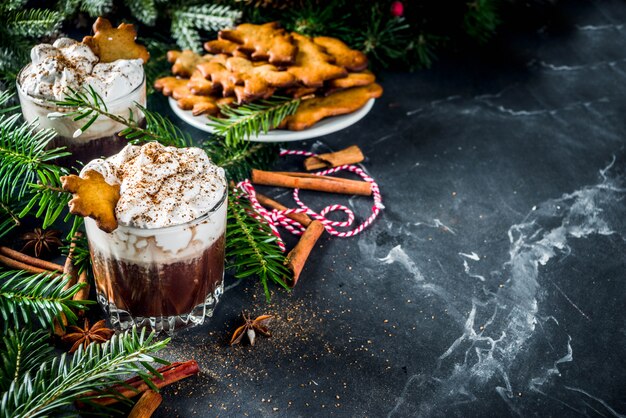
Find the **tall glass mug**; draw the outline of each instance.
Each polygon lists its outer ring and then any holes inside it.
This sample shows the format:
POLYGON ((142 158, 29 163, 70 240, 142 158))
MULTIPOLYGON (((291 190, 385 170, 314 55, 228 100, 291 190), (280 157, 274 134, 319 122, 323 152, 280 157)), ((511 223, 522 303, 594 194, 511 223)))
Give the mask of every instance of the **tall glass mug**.
MULTIPOLYGON (((70 117, 62 117, 48 118, 49 113, 70 113, 77 109, 63 107, 59 107, 48 101, 27 95, 20 86, 21 71, 17 79, 17 91, 24 119, 28 122, 38 120, 40 129, 51 128, 57 132, 57 136, 49 144, 49 148, 66 147, 67 151, 71 152, 72 156, 64 158, 57 162, 63 165, 70 166, 76 161, 87 162, 94 159, 115 154, 128 144, 127 140, 116 134, 126 127, 104 116, 99 116, 95 122, 83 133, 75 137, 75 133, 84 126, 88 119, 83 119, 75 121, 70 117)), ((133 118, 141 124, 144 124, 144 117, 135 104, 146 105, 146 81, 144 73, 142 83, 134 89, 123 96, 105 103, 109 113, 127 118, 132 113, 133 118)))
POLYGON ((200 217, 184 224, 160 228, 139 228, 120 225, 111 234, 100 230, 92 219, 84 218, 88 237, 99 303, 109 315, 113 325, 121 330, 135 325, 152 327, 155 331, 171 333, 177 328, 191 324, 202 324, 205 317, 211 316, 223 290, 227 192, 225 192, 214 208, 200 217))

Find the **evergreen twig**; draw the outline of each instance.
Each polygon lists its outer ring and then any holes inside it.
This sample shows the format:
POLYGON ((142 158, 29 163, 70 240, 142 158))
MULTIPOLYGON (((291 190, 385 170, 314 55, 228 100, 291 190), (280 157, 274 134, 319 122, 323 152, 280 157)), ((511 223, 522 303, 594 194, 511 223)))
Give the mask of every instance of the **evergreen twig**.
POLYGON ((41 330, 34 331, 26 328, 21 329, 8 329, 0 342, 0 393, 8 391, 11 385, 23 379, 24 375, 30 371, 38 367, 52 356, 54 351, 52 347, 48 343, 49 334, 41 330))
POLYGON ((56 113, 52 117, 69 117, 76 121, 84 119, 88 119, 84 126, 75 132, 75 137, 85 132, 101 115, 127 127, 117 134, 135 142, 157 141, 165 145, 181 147, 189 146, 192 142, 190 136, 182 131, 167 118, 156 112, 150 111, 137 103, 133 104, 145 117, 146 128, 141 127, 140 121, 136 120, 130 108, 128 118, 108 112, 105 100, 89 85, 88 87, 80 90, 71 90, 63 100, 54 102, 56 106, 68 108, 72 111, 65 113, 56 113))
POLYGON ((64 291, 64 287, 70 278, 52 273, 31 274, 24 271, 6 270, 0 272, 0 314, 3 320, 3 327, 5 331, 11 324, 23 326, 33 322, 33 318, 37 319, 43 328, 52 328, 53 320, 64 314, 69 322, 74 323, 77 318, 73 310, 86 309, 86 306, 96 302, 90 301, 74 301, 73 297, 84 285, 76 284, 64 291))
POLYGON ((242 13, 225 5, 207 4, 202 5, 192 5, 173 10, 172 17, 171 33, 178 45, 182 49, 189 49, 197 52, 201 52, 201 39, 199 30, 210 31, 217 31, 224 28, 234 26, 236 21, 241 18, 242 13))
POLYGON ((237 190, 229 191, 228 224, 226 235, 226 254, 229 268, 235 268, 235 277, 240 279, 255 275, 259 277, 268 302, 271 296, 267 282, 272 281, 289 290, 284 278, 290 274, 284 264, 285 257, 277 243, 277 238, 272 232, 268 224, 254 216, 254 210, 247 200, 240 199, 237 190))
MULTIPOLYGON (((37 368, 25 373, 21 379, 11 383, 9 390, 2 394, 0 418, 41 417, 66 413, 77 398, 105 385, 120 384, 120 379, 129 374, 137 374, 153 389, 154 385, 150 380, 155 370, 149 363, 169 363, 151 354, 164 348, 170 340, 155 341, 155 334, 151 333, 146 337, 144 328, 139 335, 135 328, 122 334, 113 336, 111 340, 102 344, 92 343, 85 349, 81 346, 70 359, 65 353, 60 357, 52 357, 37 368)), ((119 395, 102 392, 98 397, 119 397, 119 395)))
POLYGON ((18 113, 7 117, 0 116, 0 197, 3 201, 9 198, 20 200, 25 194, 29 184, 36 180, 49 181, 65 173, 65 169, 58 167, 51 162, 57 158, 70 155, 61 148, 47 149, 48 144, 55 137, 55 132, 49 129, 38 130, 37 122, 27 123, 20 123, 18 113))
POLYGON ((276 96, 272 98, 236 107, 224 106, 220 109, 225 118, 210 117, 209 124, 217 135, 223 136, 227 145, 233 145, 237 144, 241 141, 258 136, 261 132, 266 133, 272 128, 279 125, 286 117, 294 114, 302 99, 276 96))
POLYGON ((228 146, 222 141, 213 141, 204 141, 203 148, 215 164, 225 169, 228 179, 237 182, 249 177, 251 168, 263 169, 268 170, 276 159, 279 154, 279 145, 272 143, 244 142, 236 145, 228 146))
POLYGON ((27 9, 8 13, 5 23, 4 30, 10 35, 24 37, 38 37, 43 36, 55 31, 61 24, 63 20, 63 15, 57 11, 42 9, 27 9))

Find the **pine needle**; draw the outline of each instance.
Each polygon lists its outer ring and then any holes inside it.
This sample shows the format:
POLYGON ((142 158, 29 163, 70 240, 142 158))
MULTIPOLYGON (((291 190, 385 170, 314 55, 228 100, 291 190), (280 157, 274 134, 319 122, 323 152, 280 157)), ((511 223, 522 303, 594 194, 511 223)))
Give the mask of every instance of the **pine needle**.
MULTIPOLYGON (((152 354, 164 348, 170 340, 155 341, 155 333, 150 333, 147 337, 144 328, 139 334, 134 328, 122 334, 115 335, 108 341, 102 344, 92 343, 85 350, 81 345, 71 358, 64 354, 59 357, 51 356, 38 367, 33 369, 11 383, 8 391, 2 393, 0 417, 5 418, 40 417, 63 414, 73 405, 76 399, 104 386, 123 383, 120 380, 130 374, 136 374, 148 384, 154 384, 149 380, 151 376, 144 367, 154 362, 168 364, 165 360, 156 357, 152 354)), ((120 397, 112 393, 101 393, 97 397, 120 397)))
POLYGON ((211 140, 204 143, 203 148, 214 163, 219 166, 225 169, 228 179, 237 182, 249 177, 252 168, 265 170, 269 169, 276 160, 279 154, 279 146, 274 143, 245 142, 234 145, 228 146, 222 141, 211 140))
POLYGON ((157 141, 164 145, 182 147, 189 146, 192 141, 190 135, 185 133, 164 116, 156 112, 149 111, 138 103, 133 104, 145 118, 146 127, 142 128, 139 121, 135 119, 133 110, 129 109, 129 114, 127 118, 120 115, 110 113, 104 100, 90 85, 80 90, 69 89, 70 91, 63 100, 53 102, 58 106, 77 110, 69 112, 56 114, 55 117, 64 118, 71 118, 75 121, 88 120, 80 129, 80 134, 88 130, 100 115, 127 127, 117 134, 136 143, 152 141, 157 141))
POLYGON ((8 391, 12 383, 17 384, 30 371, 38 367, 52 356, 54 352, 53 348, 48 344, 49 335, 45 332, 41 330, 34 331, 27 328, 18 330, 8 329, 0 342, 0 393, 8 391))
POLYGON ((227 145, 234 145, 244 140, 256 137, 262 132, 266 133, 271 129, 279 125, 286 117, 294 114, 299 106, 301 99, 276 96, 270 99, 262 100, 252 103, 236 107, 225 106, 220 109, 225 118, 210 117, 209 127, 210 125, 216 134, 224 137, 227 145))
POLYGON ((257 275, 261 281, 268 303, 271 297, 268 282, 273 281, 289 291, 285 278, 290 274, 284 264, 285 257, 277 243, 277 238, 272 232, 268 224, 263 221, 257 219, 253 216, 254 210, 247 200, 240 199, 237 190, 229 191, 228 224, 226 235, 226 257, 228 261, 228 268, 235 268, 235 277, 239 279, 257 275))
POLYGON ((74 323, 77 318, 73 310, 86 309, 86 306, 96 302, 90 301, 74 301, 73 297, 84 285, 76 284, 65 290, 63 289, 69 278, 51 273, 31 274, 24 271, 0 271, 0 313, 5 331, 10 325, 17 326, 24 326, 32 323, 35 317, 43 328, 51 328, 54 320, 64 313, 69 322, 74 323))
POLYGON ((19 114, 14 114, 8 117, 0 116, 0 199, 4 200, 13 199, 19 200, 25 195, 28 185, 37 180, 45 181, 63 174, 65 170, 53 164, 54 159, 70 155, 61 148, 47 149, 47 145, 55 137, 55 132, 49 129, 39 130, 36 121, 29 123, 21 123, 19 114))

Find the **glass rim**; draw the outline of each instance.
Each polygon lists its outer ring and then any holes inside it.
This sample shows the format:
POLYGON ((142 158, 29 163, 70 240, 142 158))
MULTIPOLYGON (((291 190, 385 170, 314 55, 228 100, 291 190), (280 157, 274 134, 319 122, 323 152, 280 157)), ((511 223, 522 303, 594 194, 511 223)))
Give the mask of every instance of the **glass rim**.
MULTIPOLYGON (((23 96, 32 102, 42 107, 53 108, 61 112, 70 112, 75 111, 78 107, 58 107, 53 101, 54 99, 46 99, 44 98, 31 96, 22 89, 20 83, 22 73, 33 63, 27 63, 19 72, 16 78, 16 87, 18 91, 20 100, 22 96, 23 96)), ((142 63, 142 82, 133 89, 121 96, 111 101, 104 100, 104 102, 107 107, 116 105, 135 93, 145 85, 147 81, 146 72, 142 63)), ((86 84, 81 85, 81 88, 89 85, 85 83, 86 84)))
POLYGON ((165 227, 150 228, 133 226, 120 223, 118 223, 118 229, 122 229, 129 232, 136 231, 140 231, 143 233, 157 231, 171 231, 177 229, 183 229, 191 225, 199 223, 207 219, 219 209, 223 205, 227 198, 228 192, 228 186, 225 181, 225 187, 221 197, 212 207, 195 219, 180 224, 164 226, 165 227))

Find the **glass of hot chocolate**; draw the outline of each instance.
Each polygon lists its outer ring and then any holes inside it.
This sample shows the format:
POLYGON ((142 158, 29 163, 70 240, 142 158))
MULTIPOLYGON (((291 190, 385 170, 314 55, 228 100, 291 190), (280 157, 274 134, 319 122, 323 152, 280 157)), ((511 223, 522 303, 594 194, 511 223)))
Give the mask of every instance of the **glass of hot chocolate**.
POLYGON ((211 316, 223 290, 225 229, 226 225, 227 187, 223 169, 215 166, 201 149, 165 147, 154 142, 141 146, 129 145, 116 155, 103 160, 94 160, 83 167, 83 172, 93 170, 102 174, 109 184, 120 184, 120 198, 115 209, 119 227, 109 234, 101 230, 91 218, 85 219, 99 303, 109 315, 112 324, 122 330, 134 325, 151 327, 157 331, 171 332, 183 326, 203 323, 205 317, 211 316))
POLYGON ((77 91, 88 86, 102 97, 109 113, 129 118, 129 111, 135 120, 141 123, 143 116, 135 104, 146 106, 146 83, 142 59, 121 59, 108 63, 101 63, 98 58, 87 45, 69 38, 60 38, 52 44, 40 44, 31 49, 31 62, 22 69, 17 78, 17 90, 24 119, 29 122, 37 120, 39 128, 52 128, 58 133, 50 144, 50 148, 65 147, 73 155, 59 162, 64 165, 71 165, 76 161, 86 162, 99 157, 115 154, 129 142, 116 134, 126 127, 104 116, 100 116, 88 130, 81 132, 80 128, 86 123, 86 119, 75 121, 68 117, 57 117, 71 112, 76 109, 55 106, 54 101, 64 100, 70 89, 77 91), (57 114, 54 118, 48 116, 57 114))

